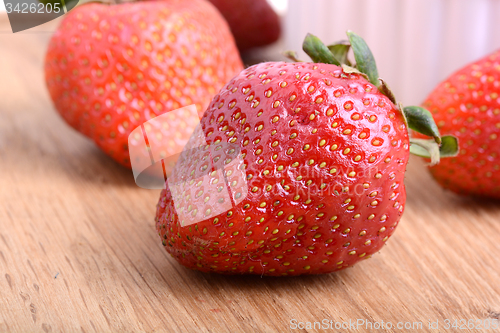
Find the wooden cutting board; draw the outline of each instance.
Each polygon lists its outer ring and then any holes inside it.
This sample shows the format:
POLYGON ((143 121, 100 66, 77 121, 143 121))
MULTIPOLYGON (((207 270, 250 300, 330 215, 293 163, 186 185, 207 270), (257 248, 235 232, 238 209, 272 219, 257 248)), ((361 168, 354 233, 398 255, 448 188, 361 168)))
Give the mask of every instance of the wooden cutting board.
POLYGON ((337 332, 363 332, 382 323, 392 323, 393 329, 379 329, 385 332, 460 332, 481 330, 452 328, 453 320, 475 320, 473 325, 482 325, 481 320, 500 320, 500 202, 480 202, 461 198, 443 191, 434 183, 420 160, 411 159, 406 180, 408 199, 405 214, 395 234, 380 253, 350 269, 327 275, 286 278, 269 278, 257 276, 225 276, 205 274, 183 268, 164 251, 156 234, 153 220, 159 192, 137 188, 129 171, 117 165, 89 141, 68 127, 54 111, 44 85, 42 68, 45 48, 50 37, 50 24, 29 33, 10 34, 5 15, 0 20, 0 97, 0 332, 285 332, 308 322, 357 323, 362 325, 331 330, 337 332), (429 328, 429 321, 440 325, 438 329, 429 328), (397 329, 398 321, 408 328, 397 329), (446 330, 446 319, 452 320, 446 330))

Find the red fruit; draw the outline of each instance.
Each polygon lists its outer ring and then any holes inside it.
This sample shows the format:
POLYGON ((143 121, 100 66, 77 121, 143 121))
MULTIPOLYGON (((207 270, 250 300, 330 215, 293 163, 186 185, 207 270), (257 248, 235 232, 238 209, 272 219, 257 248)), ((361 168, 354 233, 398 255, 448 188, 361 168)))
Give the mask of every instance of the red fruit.
POLYGON ((459 70, 436 87, 423 104, 432 112, 441 134, 452 134, 458 138, 461 150, 458 156, 444 160, 440 164, 430 168, 433 176, 442 186, 457 193, 462 194, 500 198, 500 50, 459 70))
MULTIPOLYGON (((403 181, 409 154, 409 139, 407 127, 402 112, 361 73, 350 73, 354 69, 323 63, 295 63, 269 62, 250 67, 231 80, 213 100, 201 120, 201 130, 191 140, 162 193, 157 207, 156 226, 166 250, 183 265, 206 272, 287 275, 327 273, 351 266, 378 251, 393 233, 404 210, 406 195, 403 181), (207 147, 201 144, 206 139, 207 147)), ((328 50, 309 35, 304 46, 317 48, 309 54, 315 59, 332 57, 328 50)), ((368 71, 378 78, 376 71, 368 71)), ((361 58, 359 67, 365 67, 361 58)))
MULTIPOLYGON (((74 128, 95 141, 99 147, 121 164, 130 167, 128 147, 128 136, 133 129, 157 115, 191 104, 196 104, 200 115, 224 83, 242 69, 242 64, 226 22, 213 6, 204 1, 196 0, 185 1, 177 0, 169 0, 158 2, 144 2, 115 5, 107 5, 92 3, 81 6, 70 11, 52 38, 48 48, 45 63, 46 82, 55 107, 64 119, 74 128)), ((162 131, 163 137, 185 135, 181 130, 169 128, 162 131)))
POLYGON ((281 30, 279 17, 270 6, 266 0, 209 0, 222 14, 227 21, 235 38, 238 47, 241 52, 255 47, 268 45, 278 40, 281 30))

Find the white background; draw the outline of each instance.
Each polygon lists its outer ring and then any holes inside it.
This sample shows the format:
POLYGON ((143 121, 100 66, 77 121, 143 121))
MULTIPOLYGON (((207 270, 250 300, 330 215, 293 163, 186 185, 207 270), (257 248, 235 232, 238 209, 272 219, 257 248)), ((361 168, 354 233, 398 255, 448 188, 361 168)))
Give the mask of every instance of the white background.
POLYGON ((420 103, 437 84, 453 72, 466 64, 500 48, 500 1, 494 0, 308 0, 290 0, 284 23, 285 29, 284 44, 287 49, 300 50, 302 40, 307 32, 313 33, 329 44, 346 38, 345 31, 349 29, 364 37, 370 46, 376 58, 380 77, 384 78, 401 102, 406 105, 420 103))

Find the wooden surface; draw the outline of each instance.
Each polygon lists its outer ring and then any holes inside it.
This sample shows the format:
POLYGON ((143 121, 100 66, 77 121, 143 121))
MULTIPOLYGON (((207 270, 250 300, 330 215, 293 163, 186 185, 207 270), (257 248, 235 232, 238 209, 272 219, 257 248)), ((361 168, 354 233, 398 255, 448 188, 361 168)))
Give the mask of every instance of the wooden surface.
MULTIPOLYGON (((131 172, 117 165, 86 139, 66 126, 53 109, 44 85, 42 71, 43 56, 50 33, 0 33, 0 332, 282 332, 290 330, 292 318, 302 322, 328 320, 338 322, 361 319, 373 322, 423 322, 423 329, 380 330, 386 332, 429 332, 428 321, 440 320, 500 318, 500 202, 483 203, 462 199, 443 191, 433 182, 419 160, 412 159, 407 176, 408 201, 402 222, 385 248, 371 259, 336 274, 289 278, 262 278, 258 276, 225 276, 204 274, 183 268, 163 250, 154 228, 154 213, 159 191, 139 189, 134 183, 131 172)), ((362 327, 333 331, 352 332, 369 331, 362 327)), ((1 31, 9 30, 4 16, 0 22, 1 31)), ((441 332, 469 330, 438 330, 441 332)))

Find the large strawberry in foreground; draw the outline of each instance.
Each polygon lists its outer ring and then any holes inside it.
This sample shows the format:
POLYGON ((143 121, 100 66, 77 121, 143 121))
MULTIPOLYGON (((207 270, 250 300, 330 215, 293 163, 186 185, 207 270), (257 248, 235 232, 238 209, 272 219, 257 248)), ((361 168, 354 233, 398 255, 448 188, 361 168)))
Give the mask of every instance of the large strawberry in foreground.
MULTIPOLYGON (((167 0, 159 2, 142 2, 114 5, 91 3, 80 6, 69 12, 53 36, 48 47, 45 63, 46 83, 56 108, 63 118, 74 128, 95 141, 99 147, 121 164, 129 167, 128 136, 133 129, 160 114, 191 104, 197 105, 200 116, 214 96, 226 82, 243 68, 234 40, 225 21, 211 4, 202 0, 167 0)), ((169 128, 158 133, 158 137, 182 137, 184 134, 181 127, 169 128)))
POLYGON ((423 104, 432 112, 441 133, 455 135, 459 140, 461 149, 458 156, 446 160, 438 165, 431 167, 431 171, 436 180, 444 187, 460 194, 465 194, 500 198, 500 50, 457 71, 436 87, 423 104))
MULTIPOLYGON (((379 80, 373 58, 361 37, 348 33, 356 58, 358 70, 342 62, 348 49, 343 45, 329 47, 331 51, 314 36, 308 35, 303 48, 316 63, 294 63, 274 62, 258 64, 243 71, 229 82, 213 100, 201 120, 201 130, 191 140, 197 143, 187 147, 162 193, 157 207, 156 226, 166 250, 183 265, 206 272, 290 275, 325 273, 343 269, 369 257, 380 249, 393 233, 404 211, 406 196, 403 180, 410 151, 408 128, 401 106, 395 104, 393 95, 384 83, 379 80)), ((418 140, 415 144, 418 153, 423 154, 429 149, 434 159, 438 159, 440 137, 428 112, 420 108, 404 108, 410 127, 435 136, 431 141, 418 140)), ((445 138, 442 148, 448 149, 453 140, 445 138)))

